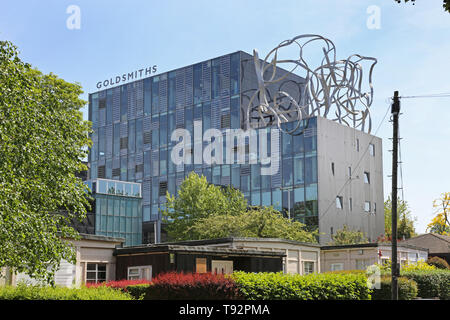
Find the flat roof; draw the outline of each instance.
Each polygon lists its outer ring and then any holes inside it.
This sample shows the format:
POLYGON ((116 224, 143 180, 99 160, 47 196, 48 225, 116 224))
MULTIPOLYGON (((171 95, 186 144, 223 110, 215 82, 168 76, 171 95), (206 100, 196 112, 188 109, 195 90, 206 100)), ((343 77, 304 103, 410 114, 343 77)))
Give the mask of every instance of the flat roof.
MULTIPOLYGON (((237 50, 232 52, 204 60, 203 60, 183 66, 173 69, 166 71, 153 74, 146 77, 144 77, 127 82, 129 81, 127 81, 121 84, 117 84, 109 86, 110 87, 100 89, 96 91, 88 93, 88 95, 90 95, 102 92, 102 91, 106 91, 113 88, 118 87, 151 78, 178 71, 179 70, 197 65, 205 62, 214 60, 219 59, 226 56, 232 55, 238 53, 242 53, 248 56, 253 57, 253 55, 245 51, 241 50, 237 50)), ((285 70, 283 71, 289 72, 289 70, 287 70, 281 67, 277 66, 280 70, 285 70)), ((303 80, 305 80, 304 78, 296 74, 292 74, 299 78, 303 80)), ((264 61, 260 56, 260 61, 264 61)))
POLYGON ((278 251, 269 251, 251 250, 241 249, 221 248, 205 246, 186 246, 180 245, 155 244, 151 245, 135 246, 132 247, 116 248, 114 254, 116 256, 135 254, 140 254, 160 252, 165 253, 163 252, 197 253, 221 255, 236 256, 260 256, 278 258, 287 256, 284 252, 278 251))
POLYGON ((80 237, 84 240, 107 241, 105 242, 115 242, 124 243, 125 241, 125 239, 124 238, 120 238, 107 236, 91 234, 79 233, 80 237))
POLYGON ((199 245, 208 245, 229 243, 238 242, 279 242, 292 244, 313 247, 318 248, 322 247, 317 243, 313 243, 301 242, 293 240, 278 238, 265 238, 243 237, 229 237, 225 238, 208 239, 200 240, 191 240, 168 242, 162 244, 171 245, 171 244, 178 245, 192 246, 199 245))
MULTIPOLYGON (((382 243, 363 243, 359 244, 339 245, 326 245, 321 247, 322 250, 326 250, 345 249, 351 249, 366 248, 384 246, 391 246, 391 242, 384 242, 386 243, 380 242, 382 243)), ((428 251, 428 249, 411 245, 407 244, 398 243, 397 246, 399 248, 407 248, 420 250, 429 252, 428 251)))

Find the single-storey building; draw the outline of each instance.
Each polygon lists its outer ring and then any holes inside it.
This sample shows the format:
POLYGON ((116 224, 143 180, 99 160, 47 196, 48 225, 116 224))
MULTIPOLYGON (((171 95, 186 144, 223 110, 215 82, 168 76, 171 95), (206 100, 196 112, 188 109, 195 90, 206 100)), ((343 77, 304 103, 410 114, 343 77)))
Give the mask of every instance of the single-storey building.
MULTIPOLYGON (((79 286, 83 284, 107 281, 115 279, 116 267, 116 262, 113 253, 116 247, 121 246, 125 239, 88 234, 80 234, 81 240, 71 240, 76 252, 76 265, 63 260, 61 262, 59 270, 54 274, 55 285, 68 287, 79 286)), ((24 273, 14 274, 9 268, 5 268, 6 278, 2 278, 1 284, 15 285, 20 282, 24 282, 32 284, 36 284, 38 282, 24 273)))
POLYGON ((304 274, 320 272, 320 244, 307 243, 284 239, 274 238, 256 238, 234 237, 228 237, 230 238, 225 238, 202 240, 198 240, 175 242, 172 244, 176 244, 188 246, 199 246, 218 247, 248 250, 267 251, 281 251, 285 255, 282 262, 282 267, 281 271, 285 273, 304 274))
MULTIPOLYGON (((321 272, 348 270, 365 270, 367 267, 376 263, 382 264, 391 259, 391 243, 365 243, 363 244, 341 245, 329 245, 321 247, 321 272)), ((401 266, 407 263, 413 263, 421 260, 426 261, 428 257, 428 249, 414 246, 402 243, 398 243, 398 261, 400 262, 401 266)))
POLYGON ((218 274, 228 274, 234 271, 259 272, 278 272, 282 270, 282 263, 285 253, 277 251, 248 250, 207 246, 191 246, 168 244, 154 244, 120 248, 115 249, 114 255, 116 259, 116 280, 126 279, 130 280, 137 279, 146 279, 150 280, 158 274, 172 271, 181 272, 190 272, 203 273, 210 272, 218 274))
POLYGON ((430 251, 428 254, 430 257, 435 256, 445 259, 450 265, 450 236, 442 235, 434 233, 427 233, 405 240, 400 243, 405 244, 413 245, 421 247, 426 248, 430 251))

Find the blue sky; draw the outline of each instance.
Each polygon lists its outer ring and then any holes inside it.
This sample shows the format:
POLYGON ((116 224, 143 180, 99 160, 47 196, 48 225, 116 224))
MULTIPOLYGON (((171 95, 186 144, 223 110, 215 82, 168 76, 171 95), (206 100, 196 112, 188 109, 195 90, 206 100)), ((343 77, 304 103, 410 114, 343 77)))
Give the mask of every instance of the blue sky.
MULTIPOLYGON (((397 3, 393 0, 351 0, 237 1, 194 0, 188 1, 111 1, 16 0, 0 2, 0 39, 11 41, 19 47, 22 59, 46 73, 53 72, 65 80, 80 83, 86 93, 82 96, 87 100, 87 93, 97 90, 95 86, 98 81, 120 74, 156 64, 160 73, 242 49, 250 54, 255 47, 264 55, 281 41, 305 33, 320 34, 330 39, 336 44, 338 59, 356 53, 379 59, 374 71, 375 100, 372 106, 372 115, 375 128, 379 125, 389 105, 388 101, 394 90, 399 90, 401 96, 450 92, 450 14, 442 10, 442 0, 418 0, 415 5, 397 3), (81 29, 70 30, 65 26, 70 14, 65 12, 69 5, 78 5, 81 11, 81 29), (366 23, 371 14, 366 9, 374 4, 380 8, 380 29, 369 29, 366 23)), ((450 147, 450 98, 402 99, 402 115, 400 119, 401 146, 403 166, 404 195, 417 219, 416 229, 423 233, 433 214, 432 201, 450 189, 450 147)), ((392 148, 390 138, 392 130, 390 123, 385 120, 377 134, 383 141, 384 177, 384 192, 386 197, 390 193, 391 155, 388 151, 392 148)))

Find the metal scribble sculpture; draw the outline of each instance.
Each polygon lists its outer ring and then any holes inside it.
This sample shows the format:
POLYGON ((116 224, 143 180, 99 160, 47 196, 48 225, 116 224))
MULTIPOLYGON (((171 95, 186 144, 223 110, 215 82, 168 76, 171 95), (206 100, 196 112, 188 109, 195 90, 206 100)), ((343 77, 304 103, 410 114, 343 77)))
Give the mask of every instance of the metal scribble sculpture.
POLYGON ((246 119, 248 128, 276 125, 284 132, 291 134, 300 134, 302 120, 314 116, 322 116, 370 133, 372 126, 370 114, 370 107, 373 101, 372 71, 377 62, 375 58, 354 54, 343 60, 336 60, 336 50, 332 41, 319 35, 306 34, 282 42, 275 48, 269 52, 263 61, 259 60, 258 52, 254 49, 254 62, 258 84, 258 88, 249 99, 246 119), (305 79, 299 97, 294 97, 283 88, 294 72, 305 79), (314 43, 321 47, 319 66, 313 68, 305 59, 305 50, 314 43), (292 46, 297 46, 299 50, 297 59, 279 59, 279 53, 280 49, 292 46), (365 62, 369 62, 368 84, 369 88, 368 92, 363 91, 363 68, 361 64, 365 62), (269 92, 269 86, 273 88, 275 84, 280 84, 276 90, 275 94, 269 92), (281 126, 281 123, 294 122, 290 129, 281 126), (288 71, 283 73, 276 67, 280 67, 288 71), (286 68, 286 64, 291 66, 286 68))

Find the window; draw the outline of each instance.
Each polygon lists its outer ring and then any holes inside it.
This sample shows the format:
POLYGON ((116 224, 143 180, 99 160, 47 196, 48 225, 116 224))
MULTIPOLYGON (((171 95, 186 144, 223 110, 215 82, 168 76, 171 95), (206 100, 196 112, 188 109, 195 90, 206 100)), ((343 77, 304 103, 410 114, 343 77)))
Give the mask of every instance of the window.
POLYGON ((97 177, 100 178, 105 178, 105 166, 98 166, 98 170, 97 168, 98 172, 97 177))
POLYGON ((356 151, 359 152, 359 139, 356 139, 356 151))
POLYGON ((221 116, 221 126, 222 130, 224 128, 229 128, 231 123, 230 114, 226 114, 221 116))
POLYGON ((302 156, 298 155, 297 154, 294 158, 294 183, 295 185, 304 184, 304 160, 302 156))
POLYGON ((141 279, 152 280, 152 266, 134 266, 132 267, 128 267, 128 274, 127 279, 130 280, 137 280, 141 279))
POLYGON ((120 149, 127 149, 128 147, 128 137, 121 137, 120 140, 120 149))
POLYGON ((369 144, 369 151, 371 156, 375 156, 375 148, 374 144, 369 144))
POLYGON ((353 208, 352 203, 352 198, 349 198, 349 210, 352 211, 352 206, 353 208))
POLYGON ((364 183, 366 184, 370 184, 370 173, 368 172, 364 172, 364 183))
POLYGON ((314 272, 314 262, 310 261, 304 261, 303 264, 303 268, 305 276, 307 274, 315 273, 314 272))
POLYGON ((374 201, 374 206, 373 213, 376 214, 376 204, 374 201))
POLYGON ((196 272, 199 273, 206 273, 207 271, 207 267, 206 262, 207 264, 207 259, 205 258, 196 258, 196 272))
POLYGON ((333 161, 331 164, 331 170, 334 177, 335 174, 335 166, 333 161))
POLYGON ((344 264, 342 263, 332 263, 331 266, 331 271, 339 271, 343 270, 344 264))
POLYGON ((337 196, 336 199, 336 208, 341 209, 343 209, 343 197, 341 196, 337 196))
POLYGON ((368 201, 366 201, 364 205, 364 211, 366 212, 370 212, 371 210, 371 203, 368 201))
POLYGON ((165 196, 168 189, 167 181, 163 181, 159 183, 159 196, 165 196))
POLYGON ((357 259, 356 262, 356 269, 359 270, 365 270, 368 265, 369 265, 366 261, 365 259, 357 259))
POLYGON ((348 174, 351 179, 352 174, 352 170, 351 167, 348 167, 348 174))
POLYGON ((106 275, 106 264, 88 263, 87 262, 86 277, 86 283, 97 283, 104 282, 107 280, 106 275))

